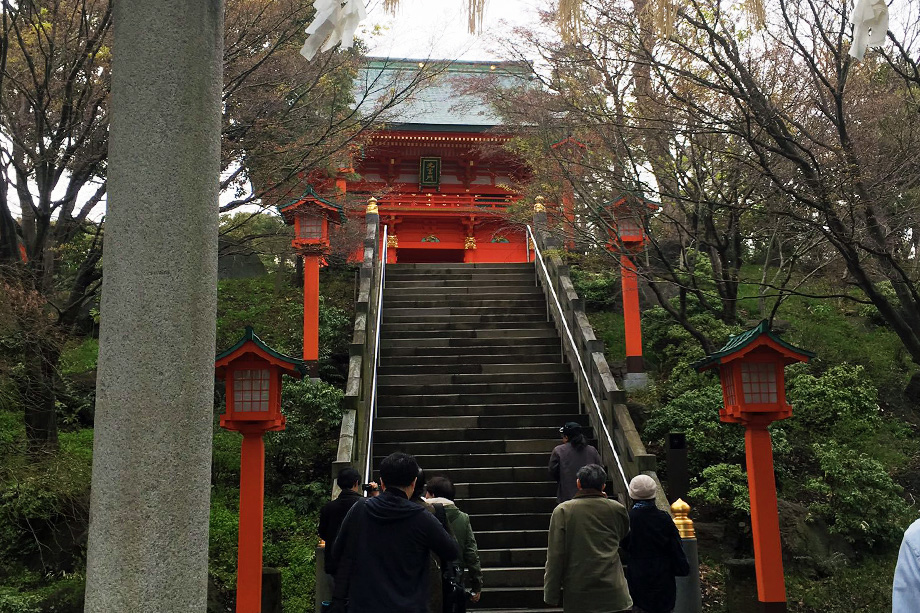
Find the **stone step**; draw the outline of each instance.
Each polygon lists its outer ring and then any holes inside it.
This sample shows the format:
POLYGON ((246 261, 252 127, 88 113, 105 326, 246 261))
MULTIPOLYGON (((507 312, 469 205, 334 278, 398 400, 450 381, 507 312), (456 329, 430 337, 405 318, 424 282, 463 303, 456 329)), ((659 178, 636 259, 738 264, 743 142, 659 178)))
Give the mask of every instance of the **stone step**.
POLYGON ((477 545, 487 549, 516 548, 541 547, 546 547, 548 538, 548 529, 540 530, 516 530, 494 531, 480 531, 476 533, 477 545))
MULTIPOLYGON (((523 404, 529 401, 536 404, 551 403, 563 403, 570 402, 577 407, 577 400, 575 392, 545 392, 523 391, 512 393, 468 393, 432 394, 420 396, 382 395, 378 396, 378 407, 397 407, 424 406, 428 407, 444 405, 471 405, 490 404, 494 405, 517 404, 523 404)), ((433 411, 432 415, 439 414, 433 411)))
POLYGON ((491 567, 483 569, 483 583, 485 586, 498 588, 503 587, 533 587, 538 585, 542 586, 544 577, 545 566, 533 566, 531 567, 491 567))
POLYGON ((468 296, 483 298, 487 296, 494 296, 500 299, 535 297, 543 297, 542 289, 530 283, 520 284, 512 283, 508 284, 498 283, 487 285, 475 283, 461 285, 449 286, 440 285, 405 287, 392 287, 389 283, 384 290, 384 302, 395 299, 422 296, 430 297, 441 296, 451 299, 455 297, 468 296))
POLYGON ((543 587, 542 585, 531 587, 501 587, 492 589, 484 588, 480 602, 481 607, 492 609, 517 607, 521 610, 533 609, 544 610, 549 607, 543 602, 543 587))
POLYGON ((412 418, 421 417, 462 416, 485 416, 494 415, 499 416, 518 415, 523 416, 531 414, 536 415, 548 414, 557 415, 571 415, 574 419, 578 414, 578 406, 575 398, 566 401, 550 403, 529 403, 525 402, 504 404, 497 406, 490 404, 460 403, 454 403, 447 405, 412 406, 398 405, 378 405, 378 416, 383 418, 398 417, 412 418))
MULTIPOLYGON (((540 480, 531 482, 474 482, 468 483, 454 482, 457 500, 468 500, 478 498, 516 497, 544 497, 555 496, 557 491, 557 485, 555 481, 549 481, 549 474, 544 474, 540 480)), ((546 529, 548 525, 541 528, 546 529)))
POLYGON ((545 566, 547 551, 545 547, 510 549, 506 548, 492 549, 488 549, 480 547, 479 550, 480 560, 483 567, 507 567, 511 566, 522 567, 545 566))
POLYGON ((426 364, 435 361, 440 364, 463 363, 487 364, 492 363, 562 363, 562 355, 561 346, 542 345, 537 347, 510 345, 503 347, 485 347, 481 346, 465 347, 433 347, 393 346, 381 344, 381 365, 410 365, 418 363, 426 364), (420 358, 419 362, 394 361, 399 358, 420 358))
POLYGON ((503 343, 515 342, 519 339, 530 338, 558 339, 555 329, 544 323, 540 322, 532 324, 521 323, 471 329, 462 329, 443 327, 420 326, 419 329, 410 329, 405 325, 391 326, 382 326, 381 333, 381 342, 385 344, 410 339, 429 340, 434 338, 455 340, 470 339, 499 340, 503 343))
POLYGON ((505 309, 493 309, 485 307, 472 306, 442 305, 423 307, 394 307, 385 309, 383 315, 384 320, 395 318, 460 317, 468 316, 501 318, 511 316, 539 315, 545 319, 547 314, 545 302, 529 306, 519 305, 505 309))
POLYGON ((571 371, 567 365, 560 363, 525 363, 465 364, 436 364, 424 363, 395 365, 388 361, 388 365, 377 367, 378 379, 385 377, 409 377, 421 375, 442 375, 457 376, 474 375, 497 376, 510 376, 543 377, 549 375, 563 374, 571 378, 571 371))
POLYGON ((448 296, 448 295, 424 298, 416 297, 391 297, 384 296, 384 315, 392 309, 424 309, 440 307, 489 309, 498 312, 505 310, 515 312, 533 312, 537 309, 547 310, 543 296, 536 296, 517 299, 509 299, 503 294, 482 294, 478 295, 448 296))
POLYGON ((554 447, 559 443, 559 439, 543 439, 539 440, 446 441, 402 442, 374 442, 374 453, 385 456, 398 451, 414 455, 453 454, 489 454, 512 453, 545 453, 548 457, 554 447))
POLYGON ((396 289, 406 289, 422 287, 440 287, 503 286, 522 286, 537 287, 533 273, 527 273, 511 272, 499 274, 484 274, 476 275, 470 274, 440 275, 422 278, 416 275, 407 275, 401 274, 393 275, 391 270, 387 275, 385 283, 385 290, 396 289))
POLYGON ((432 442, 436 441, 451 442, 467 442, 498 440, 510 440, 554 439, 557 435, 559 426, 545 427, 491 428, 469 428, 413 429, 390 430, 379 428, 375 423, 374 438, 375 443, 394 442, 432 442))
POLYGON ((381 389, 388 386, 414 386, 423 385, 428 388, 428 393, 435 393, 434 389, 438 386, 462 386, 458 391, 472 391, 470 386, 479 385, 519 385, 523 379, 528 379, 534 383, 547 384, 557 384, 564 383, 572 385, 572 374, 561 369, 556 372, 539 371, 527 373, 523 378, 521 372, 511 373, 495 373, 469 374, 459 373, 445 374, 416 372, 415 368, 402 368, 400 374, 383 374, 378 371, 378 385, 381 389))
POLYGON ((381 327, 381 336, 385 338, 398 338, 413 332, 424 333, 428 335, 432 332, 443 332, 447 336, 456 336, 460 333, 466 333, 482 331, 507 330, 518 330, 522 331, 539 330, 552 330, 555 334, 555 328, 545 320, 527 321, 514 320, 501 322, 458 322, 444 318, 440 321, 430 322, 393 322, 388 319, 383 319, 381 327))
POLYGON ((528 270, 534 270, 535 263, 529 263, 405 263, 387 264, 387 270, 404 271, 417 271, 420 273, 434 271, 446 274, 457 272, 462 273, 473 273, 481 271, 486 271, 493 272, 499 270, 509 270, 513 271, 528 270))
MULTIPOLYGON (((498 324, 524 322, 547 322, 544 311, 523 314, 513 312, 505 313, 452 315, 448 314, 424 314, 394 315, 390 312, 385 312, 382 322, 385 327, 393 324, 405 324, 414 325, 449 322, 453 324, 476 325, 485 326, 491 324, 498 324)), ((416 309, 416 311, 424 311, 427 309, 416 309)))
POLYGON ((550 522, 551 513, 520 513, 516 514, 470 515, 472 528, 475 534, 481 531, 514 530, 518 529, 525 530, 547 530, 550 522))
POLYGON ((389 338, 381 340, 381 351, 384 355, 388 350, 403 347, 407 347, 419 351, 435 348, 462 348, 464 351, 455 351, 456 354, 465 353, 485 353, 491 350, 499 349, 503 352, 513 346, 533 351, 536 347, 540 353, 548 353, 552 348, 561 347, 561 343, 558 337, 547 332, 535 331, 525 331, 517 335, 491 338, 487 337, 473 338, 457 338, 435 337, 396 339, 389 338))
MULTIPOLYGON (((438 471, 447 471, 456 469, 494 467, 498 460, 493 453, 465 453, 447 454, 434 452, 414 454, 420 466, 424 469, 428 467, 438 467, 438 471)), ((507 453, 501 456, 500 460, 503 466, 518 468, 539 467, 544 468, 548 467, 549 453, 538 451, 536 452, 527 452, 507 453)), ((384 456, 380 454, 375 446, 374 466, 376 470, 384 456)))
POLYGON ((464 428, 477 429, 495 428, 508 429, 535 428, 550 429, 554 435, 563 424, 569 421, 575 421, 584 426, 588 426, 588 419, 586 415, 579 415, 575 416, 561 413, 557 414, 497 415, 444 416, 440 415, 428 417, 377 417, 374 426, 375 432, 381 432, 389 430, 405 430, 412 429, 422 431, 428 431, 442 429, 460 429, 464 428))
POLYGON ((551 513, 556 505, 555 493, 550 497, 535 497, 527 499, 502 497, 498 498, 478 498, 461 500, 457 501, 458 506, 470 515, 479 515, 501 513, 515 514, 522 513, 551 513))
POLYGON ((378 381, 378 392, 380 396, 405 396, 410 395, 441 396, 453 393, 460 395, 485 394, 520 394, 530 392, 535 394, 546 393, 577 393, 577 387, 574 382, 536 380, 530 383, 522 382, 508 383, 502 382, 454 384, 450 383, 416 384, 391 384, 385 381, 378 381))

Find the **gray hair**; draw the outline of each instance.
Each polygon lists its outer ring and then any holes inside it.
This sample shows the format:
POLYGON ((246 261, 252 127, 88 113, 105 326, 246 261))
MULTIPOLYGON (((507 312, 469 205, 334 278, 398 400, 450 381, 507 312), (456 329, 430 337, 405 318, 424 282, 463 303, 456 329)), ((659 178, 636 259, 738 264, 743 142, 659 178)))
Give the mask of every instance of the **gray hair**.
POLYGON ((582 489, 590 489, 601 490, 606 482, 607 477, 606 472, 603 467, 597 464, 590 464, 580 468, 577 472, 577 478, 580 482, 582 489))

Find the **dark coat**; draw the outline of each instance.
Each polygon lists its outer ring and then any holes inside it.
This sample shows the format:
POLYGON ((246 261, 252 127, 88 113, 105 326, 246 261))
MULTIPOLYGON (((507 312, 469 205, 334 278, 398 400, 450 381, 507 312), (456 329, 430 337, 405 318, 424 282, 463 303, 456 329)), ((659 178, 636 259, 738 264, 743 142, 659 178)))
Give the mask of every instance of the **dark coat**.
POLYGON ((549 463, 549 472, 553 480, 558 481, 557 496, 557 504, 572 499, 577 491, 576 482, 577 470, 589 464, 601 464, 601 459, 597 450, 592 445, 587 445, 579 450, 570 443, 565 443, 554 447, 549 463))
POLYGON ((626 576, 633 603, 649 613, 670 613, 675 606, 676 594, 675 576, 686 576, 689 572, 689 565, 683 550, 680 535, 670 515, 654 506, 654 501, 640 501, 629 511, 630 531, 620 546, 628 554, 626 576))
POLYGON ((561 600, 564 613, 602 613, 627 610, 632 605, 619 554, 619 544, 630 529, 626 507, 595 490, 581 490, 572 499, 557 506, 552 514, 549 527, 547 556, 544 579, 544 602, 557 607, 561 600))
POLYGON ((337 561, 334 600, 338 603, 348 599, 348 613, 426 613, 428 596, 430 552, 448 560, 457 560, 459 553, 456 543, 436 518, 423 507, 409 501, 402 491, 390 487, 382 495, 355 504, 346 516, 335 544, 334 556, 337 561))
POLYGON ((334 575, 336 570, 332 554, 336 538, 346 515, 351 508, 363 496, 352 490, 343 490, 336 499, 325 504, 321 509, 318 530, 318 535, 326 542, 324 568, 327 573, 334 575))

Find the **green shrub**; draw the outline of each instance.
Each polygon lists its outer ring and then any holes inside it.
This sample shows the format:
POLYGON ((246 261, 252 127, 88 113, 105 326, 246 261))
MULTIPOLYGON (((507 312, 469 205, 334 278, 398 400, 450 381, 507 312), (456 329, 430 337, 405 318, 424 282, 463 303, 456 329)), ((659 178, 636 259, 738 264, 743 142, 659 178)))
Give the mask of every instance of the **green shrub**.
POLYGON ((738 519, 747 517, 750 513, 750 500, 746 474, 739 465, 722 463, 706 467, 703 471, 699 480, 700 485, 689 491, 688 495, 693 501, 706 504, 721 510, 722 514, 738 519))
POLYGON ((65 375, 80 374, 90 371, 95 370, 97 366, 99 346, 98 340, 94 338, 85 338, 85 339, 73 341, 67 345, 61 355, 60 362, 61 373, 65 375))
POLYGON ((341 404, 344 394, 340 389, 324 382, 305 379, 300 381, 286 380, 282 391, 282 409, 287 421, 285 430, 266 434, 266 486, 274 493, 279 493, 282 484, 304 484, 319 480, 326 481, 338 444, 338 430, 341 424, 342 414, 341 404))
POLYGON ((909 522, 911 509, 901 497, 902 488, 895 483, 880 462, 835 441, 812 445, 820 466, 821 474, 811 477, 806 484, 806 489, 817 497, 810 505, 811 511, 823 517, 828 523, 830 530, 845 537, 848 541, 872 546, 876 543, 896 544, 909 522))
POLYGON ((721 463, 729 463, 740 464, 744 462, 744 429, 741 425, 722 423, 719 419, 719 410, 722 406, 722 398, 721 385, 711 385, 686 392, 664 406, 651 411, 645 426, 645 438, 663 443, 668 432, 682 432, 686 434, 687 444, 689 451, 689 467, 691 474, 700 475, 706 467, 721 463))
POLYGON ((570 275, 575 289, 584 303, 585 309, 589 311, 610 310, 623 311, 619 303, 621 294, 620 279, 616 269, 611 267, 600 270, 589 270, 574 266, 570 268, 570 275))

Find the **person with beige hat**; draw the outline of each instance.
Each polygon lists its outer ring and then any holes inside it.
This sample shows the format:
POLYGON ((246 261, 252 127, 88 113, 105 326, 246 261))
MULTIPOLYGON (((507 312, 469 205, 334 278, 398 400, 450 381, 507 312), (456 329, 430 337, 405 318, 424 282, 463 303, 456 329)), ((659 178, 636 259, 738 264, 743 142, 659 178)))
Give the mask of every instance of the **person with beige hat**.
POLYGON ((672 519, 668 513, 657 508, 655 501, 658 490, 658 483, 650 476, 640 474, 633 478, 628 485, 628 494, 635 503, 629 512, 630 532, 620 545, 628 557, 626 576, 633 605, 632 613, 671 613, 675 607, 676 597, 676 587, 675 576, 686 576, 689 572, 689 565, 683 550, 680 535, 672 519))

